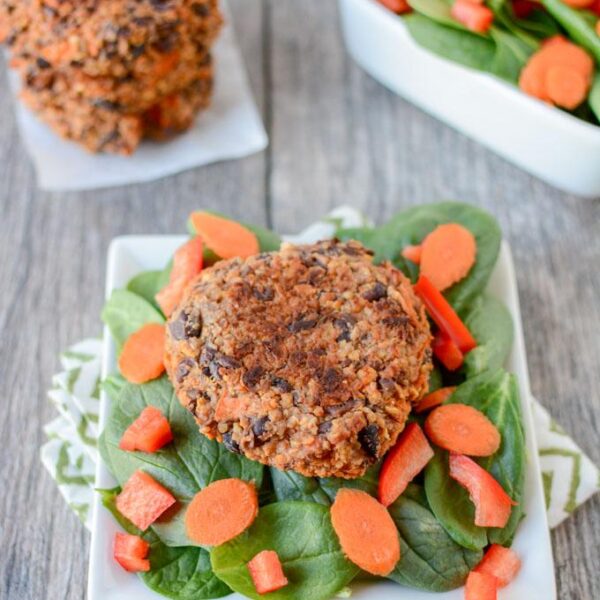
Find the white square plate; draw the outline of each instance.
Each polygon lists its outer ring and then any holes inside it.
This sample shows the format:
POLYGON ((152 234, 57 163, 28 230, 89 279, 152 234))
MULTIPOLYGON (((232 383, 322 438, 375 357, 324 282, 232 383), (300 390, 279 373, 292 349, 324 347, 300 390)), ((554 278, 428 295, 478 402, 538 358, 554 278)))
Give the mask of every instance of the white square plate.
MULTIPOLYGON (((527 441, 528 461, 525 496, 525 517, 519 526, 513 547, 522 559, 523 566, 517 578, 510 586, 499 592, 499 600, 556 600, 553 560, 536 443, 534 438, 528 375, 515 275, 509 246, 504 241, 499 259, 490 281, 489 292, 503 301, 511 312, 515 326, 515 342, 506 367, 518 377, 521 395, 527 441)), ((88 600, 153 600, 164 598, 148 589, 137 576, 125 572, 112 558, 112 540, 119 528, 96 494, 93 507, 93 522, 88 587, 88 600)), ((131 278, 142 271, 163 268, 170 256, 187 238, 183 236, 127 236, 114 239, 109 249, 106 290, 107 296, 115 289, 124 287, 131 278)), ((359 600, 463 600, 463 588, 442 594, 429 593, 402 587, 395 583, 383 582, 354 584, 352 598, 359 600)), ((115 346, 105 329, 103 377, 116 370, 115 346)), ((100 461, 96 471, 95 488, 113 488, 116 482, 100 461)), ((104 392, 101 397, 100 426, 103 430, 108 415, 109 399, 104 392)), ((228 595, 229 600, 242 600, 241 594, 228 595)))

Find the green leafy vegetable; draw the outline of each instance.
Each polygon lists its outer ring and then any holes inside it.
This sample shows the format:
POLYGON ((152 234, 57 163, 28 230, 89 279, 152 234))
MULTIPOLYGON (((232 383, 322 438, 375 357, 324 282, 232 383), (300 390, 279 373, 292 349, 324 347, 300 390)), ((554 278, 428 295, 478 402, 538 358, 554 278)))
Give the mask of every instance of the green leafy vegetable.
POLYGON ((101 388, 108 394, 109 398, 113 401, 117 399, 122 389, 127 382, 120 374, 112 374, 107 377, 101 384, 101 388))
POLYGON ((588 99, 588 103, 596 118, 596 119, 600 120, 600 74, 597 72, 595 73, 593 81, 591 90, 588 99))
POLYGON ((172 265, 170 262, 165 269, 161 270, 143 272, 131 279, 127 285, 127 290, 140 296, 155 307, 158 310, 160 310, 155 298, 156 294, 168 284, 172 265))
POLYGON ((151 571, 139 574, 144 583, 152 590, 174 600, 207 600, 222 597, 232 593, 227 585, 218 579, 213 573, 208 552, 202 548, 190 547, 173 548, 167 546, 150 530, 142 532, 121 516, 116 507, 116 497, 120 491, 120 487, 109 490, 99 490, 104 505, 127 532, 143 537, 150 545, 149 557, 151 566, 151 571))
POLYGON ((443 202, 431 204, 415 206, 398 213, 384 225, 375 229, 341 229, 335 234, 342 239, 356 239, 375 251, 375 261, 389 260, 402 270, 407 261, 399 260, 403 248, 409 245, 420 244, 427 234, 441 224, 453 222, 463 225, 475 236, 477 247, 476 262, 467 276, 444 293, 446 297, 459 312, 469 305, 485 288, 498 257, 501 239, 501 231, 494 217, 485 211, 469 204, 454 202, 443 202))
POLYGON ((252 481, 260 488, 263 476, 263 466, 226 450, 223 445, 201 435, 191 414, 180 404, 168 379, 165 377, 142 385, 128 384, 124 386, 117 400, 113 401, 107 425, 102 435, 107 461, 113 475, 122 487, 136 469, 142 469, 171 491, 180 503, 178 512, 171 515, 168 520, 158 522, 152 526, 166 544, 176 546, 191 545, 186 535, 183 520, 186 505, 199 490, 216 480, 231 477, 252 481), (150 405, 159 408, 169 421, 175 440, 154 454, 122 451, 118 445, 124 432, 145 407, 150 405))
POLYGON ((102 320, 108 327, 118 347, 121 348, 129 336, 148 323, 163 323, 165 320, 161 313, 150 303, 139 295, 127 290, 114 290, 104 306, 101 315, 102 320))
POLYGON ((454 542, 437 520, 429 508, 422 487, 411 484, 404 494, 389 507, 390 513, 399 531, 401 547, 401 559, 389 578, 403 585, 434 592, 448 591, 463 585, 470 570, 481 560, 483 552, 467 550, 454 542))
POLYGON ((321 486, 318 479, 301 475, 292 471, 284 472, 272 467, 270 472, 274 490, 277 501, 298 500, 319 503, 325 505, 330 505, 330 498, 324 491, 321 486))
POLYGON ((501 301, 491 296, 484 294, 476 299, 465 313, 461 315, 465 324, 476 340, 478 345, 465 356, 464 367, 464 373, 468 379, 488 369, 495 370, 503 366, 513 344, 513 326, 511 314, 501 301))
POLYGON ((575 43, 579 44, 589 51, 595 59, 597 63, 600 63, 600 38, 594 28, 597 17, 586 11, 573 8, 564 3, 562 0, 542 0, 543 4, 549 12, 567 32, 575 43))
POLYGON ((257 593, 249 574, 247 564, 256 554, 267 549, 276 551, 281 561, 284 573, 290 582, 287 586, 267 595, 271 600, 328 600, 349 583, 360 570, 345 558, 332 528, 328 507, 315 503, 285 501, 263 507, 252 526, 244 533, 227 543, 211 550, 211 562, 215 574, 231 588, 249 598, 259 600, 263 597, 257 593))

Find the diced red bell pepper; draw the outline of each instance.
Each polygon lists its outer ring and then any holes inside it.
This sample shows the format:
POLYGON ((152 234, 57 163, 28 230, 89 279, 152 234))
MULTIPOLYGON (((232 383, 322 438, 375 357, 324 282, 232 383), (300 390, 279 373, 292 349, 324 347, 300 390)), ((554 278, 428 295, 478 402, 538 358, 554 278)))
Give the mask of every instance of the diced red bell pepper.
POLYGON ((404 247, 401 253, 404 258, 418 265, 420 264, 422 252, 422 245, 409 245, 404 247))
POLYGON ((528 17, 534 10, 538 9, 542 9, 543 5, 538 2, 535 2, 531 0, 512 0, 512 6, 514 14, 517 18, 524 19, 528 17))
POLYGON ((468 574, 465 590, 465 600, 497 600, 497 582, 494 577, 473 571, 468 574))
POLYGON ((409 423, 401 434, 396 444, 387 455, 380 471, 378 486, 378 497, 380 502, 387 507, 391 505, 405 490, 408 485, 433 457, 434 453, 421 428, 417 423, 409 423))
POLYGON ((445 334, 438 332, 434 337, 432 345, 432 350, 435 357, 441 362, 444 367, 450 371, 454 371, 460 368, 464 362, 464 358, 463 354, 455 343, 445 334))
POLYGON ((122 437, 119 446, 122 450, 131 451, 140 451, 150 453, 155 452, 173 440, 171 429, 168 421, 160 410, 153 406, 146 406, 135 421, 127 428, 122 437))
POLYGON ((504 587, 514 580, 521 567, 521 561, 516 553, 510 549, 493 543, 486 552, 481 562, 475 567, 474 571, 495 577, 500 588, 504 587))
POLYGON ((181 300, 185 289, 192 279, 198 275, 201 271, 203 266, 203 244, 200 237, 194 237, 184 244, 175 252, 169 282, 165 287, 156 294, 156 300, 162 311, 167 317, 171 315, 181 300))
POLYGON ((600 16, 600 0, 595 0, 591 5, 587 7, 587 11, 588 10, 599 16, 600 16))
POLYGON ((494 14, 492 10, 486 6, 477 3, 472 0, 455 0, 452 6, 451 11, 452 17, 464 25, 467 29, 479 33, 486 33, 490 28, 494 19, 494 14))
POLYGON ((115 536, 113 547, 113 554, 116 561, 126 570, 130 572, 150 571, 150 561, 146 558, 148 554, 150 546, 145 540, 138 536, 118 532, 115 536))
POLYGON ((456 345, 463 354, 465 354, 477 346, 477 343, 467 328, 452 307, 437 288, 433 285, 429 279, 423 275, 421 275, 414 286, 414 290, 424 303, 430 316, 442 332, 446 334, 456 345))
POLYGON ((406 0, 379 0, 380 3, 390 10, 397 14, 404 14, 412 11, 411 7, 406 0))
POLYGON ((172 494, 145 472, 139 470, 135 472, 125 484, 121 492, 116 499, 116 506, 120 513, 140 529, 145 530, 177 501, 172 494))
POLYGON ((506 493, 500 484, 489 473, 473 460, 467 456, 451 453, 449 459, 449 475, 468 490, 471 500, 475 506, 475 525, 482 527, 496 527, 501 528, 505 526, 509 520, 512 508, 516 504, 506 493))
POLYGON ((255 556, 248 562, 247 566, 256 590, 258 594, 265 594, 280 589, 288 584, 288 580, 284 575, 281 563, 276 552, 271 550, 264 550, 255 556))

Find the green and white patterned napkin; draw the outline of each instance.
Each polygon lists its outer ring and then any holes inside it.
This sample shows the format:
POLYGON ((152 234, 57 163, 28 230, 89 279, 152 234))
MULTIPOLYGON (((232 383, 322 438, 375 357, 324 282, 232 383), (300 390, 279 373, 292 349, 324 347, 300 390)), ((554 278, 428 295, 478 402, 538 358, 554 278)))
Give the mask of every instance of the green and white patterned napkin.
MULTIPOLYGON (((95 466, 99 458, 97 450, 102 345, 100 339, 88 339, 74 345, 60 356, 62 371, 53 377, 49 398, 60 414, 43 429, 50 440, 41 447, 41 459, 66 501, 88 529, 91 529, 91 507, 93 495, 95 466)), ((600 489, 600 471, 536 400, 532 399, 534 426, 539 450, 550 528, 557 526, 579 506, 600 489)), ((365 218, 357 211, 348 207, 340 207, 298 235, 284 237, 292 243, 307 243, 331 237, 338 226, 351 227, 365 225, 365 218)))

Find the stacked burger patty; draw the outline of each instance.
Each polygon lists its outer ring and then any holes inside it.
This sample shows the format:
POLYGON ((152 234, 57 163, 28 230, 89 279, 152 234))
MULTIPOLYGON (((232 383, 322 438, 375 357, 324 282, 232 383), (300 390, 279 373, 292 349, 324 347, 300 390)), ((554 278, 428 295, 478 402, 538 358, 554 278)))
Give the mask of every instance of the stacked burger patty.
POLYGON ((223 22, 216 0, 0 0, 0 39, 8 44, 12 53, 11 65, 22 73, 22 96, 25 102, 62 136, 74 140, 92 151, 131 154, 144 137, 162 139, 190 127, 196 114, 209 104, 213 85, 213 68, 210 50, 223 22))

